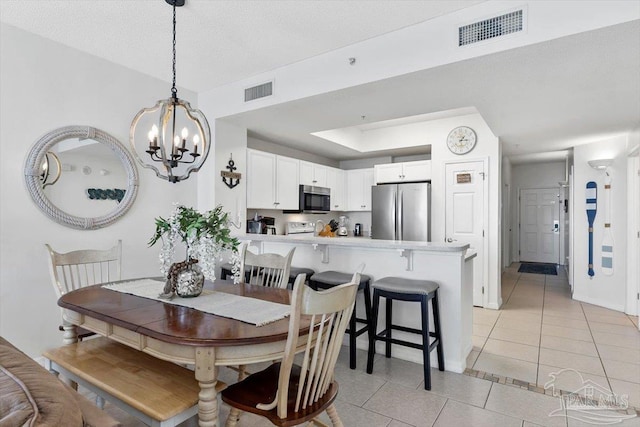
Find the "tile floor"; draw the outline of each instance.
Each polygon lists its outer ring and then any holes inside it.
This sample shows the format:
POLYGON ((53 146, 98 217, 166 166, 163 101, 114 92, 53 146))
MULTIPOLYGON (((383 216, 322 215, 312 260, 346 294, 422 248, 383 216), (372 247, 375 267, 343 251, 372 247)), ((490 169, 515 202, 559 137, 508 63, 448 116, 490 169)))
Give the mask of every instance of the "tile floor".
POLYGON ((500 311, 474 308, 473 350, 468 359, 468 368, 520 380, 541 387, 555 378, 553 386, 572 393, 582 386, 582 380, 591 380, 609 392, 629 395, 629 405, 640 409, 640 332, 637 326, 638 316, 631 317, 619 312, 572 300, 566 276, 562 268, 557 276, 522 273, 518 273, 519 263, 513 263, 502 276, 503 305, 500 311), (564 368, 570 368, 580 374, 582 379, 574 372, 551 376, 564 368))
MULTIPOLYGON (((543 385, 549 380, 548 374, 564 368, 573 368, 608 391, 629 395, 630 404, 640 408, 640 333, 630 318, 620 313, 572 301, 566 277, 516 273, 519 265, 512 265, 503 276, 503 308, 500 312, 474 308, 474 351, 470 354, 468 366, 474 370, 497 374, 492 380, 447 372, 432 371, 432 391, 423 390, 422 365, 376 355, 373 375, 365 374, 366 352, 358 351, 358 369, 349 370, 347 347, 341 354, 335 374, 341 388, 335 403, 345 427, 500 426, 528 427, 541 426, 560 426, 569 427, 598 424, 612 419, 592 419, 585 424, 563 409, 560 398, 525 389, 520 385, 528 383, 543 385)), ((128 427, 137 427, 143 425, 108 403, 106 410, 128 427)), ((264 419, 248 414, 243 414, 239 427, 259 427, 272 425, 264 419)), ((559 376, 554 386, 574 392, 581 383, 574 377, 559 376)), ((626 419, 619 425, 640 427, 640 417, 626 419)), ((233 372, 222 368, 222 380, 233 381, 233 372)), ((229 408, 223 404, 220 411, 223 426, 229 408)), ((196 426, 195 422, 188 420, 182 426, 196 426)), ((629 418, 636 414, 628 411, 629 418)), ((323 420, 331 425, 325 415, 323 420)))

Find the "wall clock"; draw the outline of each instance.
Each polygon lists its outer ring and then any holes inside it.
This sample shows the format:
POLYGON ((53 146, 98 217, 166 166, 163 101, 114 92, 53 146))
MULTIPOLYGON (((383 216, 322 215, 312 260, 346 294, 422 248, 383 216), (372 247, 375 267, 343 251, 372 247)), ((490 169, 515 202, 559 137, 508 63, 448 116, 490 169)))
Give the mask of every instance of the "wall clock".
POLYGON ((450 151, 455 154, 460 155, 468 153, 475 147, 477 140, 476 134, 474 130, 465 126, 460 126, 453 129, 449 134, 447 138, 447 145, 450 151))

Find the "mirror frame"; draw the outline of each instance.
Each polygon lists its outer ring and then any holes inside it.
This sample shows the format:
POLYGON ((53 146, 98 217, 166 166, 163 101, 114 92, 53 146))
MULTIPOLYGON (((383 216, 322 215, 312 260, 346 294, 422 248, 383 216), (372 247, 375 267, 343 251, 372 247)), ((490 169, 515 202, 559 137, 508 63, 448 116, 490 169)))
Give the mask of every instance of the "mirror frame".
POLYGON ((67 126, 52 130, 40 138, 32 147, 25 162, 24 172, 27 189, 35 203, 46 216, 61 224, 72 228, 84 230, 92 230, 108 226, 124 215, 131 207, 137 195, 139 183, 138 173, 133 156, 115 137, 99 129, 88 126, 67 126), (127 185, 125 196, 115 209, 104 215, 96 217, 80 217, 69 214, 55 206, 45 195, 39 176, 39 168, 47 152, 57 143, 70 138, 77 138, 81 141, 87 139, 92 139, 108 146, 120 160, 127 175, 127 185))

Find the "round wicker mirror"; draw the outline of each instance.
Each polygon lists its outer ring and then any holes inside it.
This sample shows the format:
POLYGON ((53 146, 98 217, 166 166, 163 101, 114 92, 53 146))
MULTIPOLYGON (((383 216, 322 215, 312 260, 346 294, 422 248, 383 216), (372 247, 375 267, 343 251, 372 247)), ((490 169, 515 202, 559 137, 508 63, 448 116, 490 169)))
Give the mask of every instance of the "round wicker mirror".
MULTIPOLYGON (((125 147, 113 136, 101 130, 87 126, 67 126, 53 130, 42 137, 33 145, 26 159, 24 170, 25 179, 27 188, 34 202, 48 217, 61 224, 78 229, 91 230, 107 226, 114 222, 126 213, 132 205, 136 197, 138 189, 138 174, 133 157, 125 147), (42 178, 42 164, 46 161, 47 153, 52 151, 57 144, 67 140, 73 140, 76 139, 76 145, 91 144, 96 142, 111 150, 122 165, 126 178, 126 189, 120 190, 115 208, 103 214, 92 217, 86 217, 76 216, 61 209, 45 194, 42 178)), ((96 189, 87 188, 84 197, 95 197, 96 189)), ((62 173, 69 167, 62 164, 62 173)), ((105 194, 112 194, 110 188, 105 194)), ((86 173, 86 169, 82 171, 86 173)))

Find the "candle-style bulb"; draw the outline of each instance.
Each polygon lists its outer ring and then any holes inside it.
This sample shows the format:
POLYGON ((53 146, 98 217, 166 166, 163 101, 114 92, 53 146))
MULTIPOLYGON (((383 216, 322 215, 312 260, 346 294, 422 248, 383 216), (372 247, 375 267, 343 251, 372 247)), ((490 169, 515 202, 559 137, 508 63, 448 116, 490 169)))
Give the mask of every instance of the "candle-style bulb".
POLYGON ((176 147, 179 146, 180 142, 180 138, 177 134, 174 138, 174 143, 176 147))
POLYGON ((156 137, 158 134, 158 127, 154 124, 152 127, 150 135, 153 135, 151 136, 156 137))
POLYGON ((193 154, 198 154, 198 144, 200 141, 199 135, 197 133, 193 138, 194 150, 193 154))
POLYGON ((188 131, 186 127, 184 127, 181 132, 181 135, 183 139, 186 139, 188 136, 188 131))

